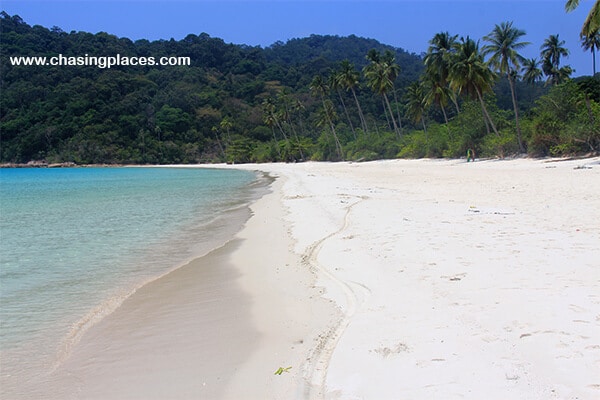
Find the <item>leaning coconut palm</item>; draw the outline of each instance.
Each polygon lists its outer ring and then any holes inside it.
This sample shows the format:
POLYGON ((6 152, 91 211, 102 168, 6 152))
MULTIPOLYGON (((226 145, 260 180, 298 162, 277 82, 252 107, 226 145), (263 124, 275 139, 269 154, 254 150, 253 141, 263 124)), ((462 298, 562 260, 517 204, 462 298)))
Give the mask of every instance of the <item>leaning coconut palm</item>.
POLYGON ((591 51, 593 60, 593 76, 597 75, 596 74, 596 50, 600 49, 600 29, 599 29, 592 32, 588 35, 583 36, 581 40, 582 49, 591 51))
POLYGON ((460 94, 466 95, 474 99, 478 99, 480 103, 484 117, 484 121, 489 134, 489 126, 491 126, 495 134, 500 136, 486 108, 483 96, 486 92, 490 92, 494 83, 495 75, 484 61, 477 42, 467 36, 466 38, 461 38, 460 42, 457 46, 456 54, 453 54, 449 77, 450 86, 460 94))
POLYGON ((395 57, 394 53, 389 50, 386 50, 383 55, 382 58, 383 63, 386 65, 386 69, 389 76, 389 78, 392 83, 392 92, 394 100, 396 107, 397 116, 397 120, 399 128, 399 133, 402 133, 402 125, 400 112, 399 107, 399 103, 395 86, 395 83, 399 75, 400 71, 400 67, 395 61, 395 57))
MULTIPOLYGON (((429 42, 430 46, 424 60, 426 68, 426 72, 429 76, 430 81, 434 76, 437 81, 435 84, 435 91, 438 92, 448 86, 448 78, 450 67, 450 62, 452 55, 456 48, 456 42, 458 35, 451 35, 447 32, 442 32, 436 34, 429 42)), ((457 113, 459 113, 459 109, 456 97, 452 95, 448 98, 452 100, 456 108, 457 113)))
MULTIPOLYGON (((291 96, 291 94, 287 88, 285 88, 278 93, 277 98, 281 108, 278 114, 280 118, 290 129, 297 145, 301 158, 304 159, 304 156, 298 135, 293 123, 292 118, 295 106, 294 100, 291 96)), ((289 146, 289 139, 288 141, 288 148, 289 146)))
POLYGON ((521 131, 519 123, 519 117, 514 75, 519 70, 524 58, 518 52, 518 50, 530 44, 529 42, 523 42, 519 39, 525 35, 525 31, 515 28, 512 22, 504 22, 499 25, 496 25, 492 32, 483 39, 489 43, 482 48, 483 55, 491 55, 488 63, 501 75, 505 75, 508 80, 512 98, 519 149, 524 154, 525 148, 523 144, 521 131))
POLYGON ((424 75, 428 90, 425 94, 425 98, 427 107, 434 105, 438 106, 442 112, 448 134, 450 134, 449 123, 446 108, 450 100, 456 102, 454 93, 452 91, 447 85, 442 85, 440 79, 435 74, 431 74, 426 72, 424 75))
POLYGON ((393 67, 381 57, 380 53, 373 49, 368 52, 367 58, 371 61, 363 70, 367 80, 367 84, 373 91, 384 99, 384 113, 386 107, 393 124, 393 128, 396 134, 400 135, 399 129, 393 114, 387 94, 390 90, 393 90, 394 86, 391 76, 393 76, 393 67))
POLYGON ((265 116, 265 121, 268 117, 269 122, 277 126, 283 137, 286 142, 290 142, 283 127, 281 123, 280 114, 277 110, 276 106, 275 101, 272 97, 268 97, 270 98, 265 99, 262 104, 263 108, 263 112, 265 116))
POLYGON ((340 159, 343 159, 341 144, 338 138, 333 121, 333 117, 335 110, 330 100, 325 100, 325 95, 329 93, 329 88, 321 75, 316 75, 311 82, 309 88, 314 97, 320 97, 323 106, 322 113, 322 120, 328 124, 331 130, 336 146, 336 150, 340 159))
POLYGON ((356 94, 355 88, 359 85, 359 73, 355 69, 353 65, 347 60, 343 60, 340 65, 340 69, 337 75, 337 78, 341 86, 345 88, 346 90, 350 90, 352 94, 356 104, 360 120, 363 133, 368 134, 368 130, 365 118, 363 112, 356 94))
POLYGON ((425 156, 428 156, 429 150, 428 134, 425 122, 425 114, 428 108, 426 94, 428 90, 423 81, 417 81, 408 86, 405 96, 407 103, 407 115, 416 123, 421 122, 425 135, 426 145, 425 156))
POLYGON ((407 108, 407 115, 416 123, 421 122, 426 135, 427 133, 424 116, 427 109, 427 101, 426 94, 427 90, 424 83, 421 81, 416 81, 409 85, 405 96, 407 108))
POLYGON ((354 138, 355 139, 357 138, 355 130, 347 108, 344 100, 342 94, 341 90, 343 87, 338 77, 338 71, 331 71, 328 80, 330 89, 335 92, 338 96, 341 105, 349 125, 354 138))
POLYGON ((274 144, 278 155, 281 159, 281 153, 278 142, 275 132, 275 126, 277 126, 279 130, 282 134, 287 143, 288 141, 287 137, 280 123, 278 114, 276 110, 275 101, 272 97, 269 97, 264 100, 262 104, 263 116, 263 120, 266 125, 271 128, 273 136, 274 144))
MULTIPOLYGON (((591 9, 583 25, 580 34, 581 38, 582 37, 590 36, 594 31, 600 30, 600 0, 596 0, 591 9)), ((568 0, 565 5, 566 12, 570 12, 579 6, 580 0, 568 0)))

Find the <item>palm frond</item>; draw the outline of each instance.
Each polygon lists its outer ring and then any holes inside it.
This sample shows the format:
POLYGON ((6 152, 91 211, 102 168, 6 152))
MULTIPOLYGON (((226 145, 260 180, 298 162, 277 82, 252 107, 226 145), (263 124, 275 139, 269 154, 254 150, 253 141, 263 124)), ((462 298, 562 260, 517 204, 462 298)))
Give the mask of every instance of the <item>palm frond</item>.
POLYGON ((600 29, 600 0, 597 0, 592 7, 583 25, 581 33, 580 32, 581 37, 587 36, 595 31, 600 29))
POLYGON ((568 0, 565 5, 565 10, 568 12, 570 12, 577 8, 579 4, 579 0, 568 0))

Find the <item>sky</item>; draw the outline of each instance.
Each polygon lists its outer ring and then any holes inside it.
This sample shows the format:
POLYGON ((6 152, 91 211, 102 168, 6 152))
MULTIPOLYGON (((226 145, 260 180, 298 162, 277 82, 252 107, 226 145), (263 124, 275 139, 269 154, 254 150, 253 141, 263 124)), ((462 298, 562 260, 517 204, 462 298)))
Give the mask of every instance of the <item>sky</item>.
POLYGON ((574 76, 592 75, 592 55, 581 48, 579 37, 581 26, 595 0, 581 0, 580 5, 574 12, 567 14, 564 9, 565 0, 436 0, 389 0, 385 1, 349 0, 280 1, 258 0, 237 1, 231 0, 133 0, 127 1, 99 0, 0 0, 0 9, 11 15, 19 15, 28 25, 57 26, 66 31, 105 32, 134 40, 182 39, 189 34, 206 33, 230 43, 267 47, 275 42, 317 34, 346 36, 352 34, 373 39, 418 54, 426 52, 429 40, 437 33, 443 31, 479 39, 491 32, 497 23, 512 21, 516 27, 528 33, 522 40, 532 43, 520 52, 526 58, 539 58, 540 47, 549 35, 557 33, 571 54, 560 64, 569 65, 575 70, 574 76))

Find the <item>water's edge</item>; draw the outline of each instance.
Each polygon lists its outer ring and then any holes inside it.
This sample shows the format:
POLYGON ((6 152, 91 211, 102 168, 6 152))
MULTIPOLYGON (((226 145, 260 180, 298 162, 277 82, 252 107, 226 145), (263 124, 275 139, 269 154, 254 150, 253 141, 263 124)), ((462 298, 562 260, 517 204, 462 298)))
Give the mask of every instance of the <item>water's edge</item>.
POLYGON ((214 251, 223 247, 234 239, 246 223, 252 216, 250 206, 259 199, 270 192, 270 185, 276 179, 264 172, 254 171, 243 171, 255 173, 256 179, 245 185, 240 192, 239 202, 215 216, 212 220, 202 225, 202 229, 211 233, 210 240, 203 243, 194 243, 194 255, 190 258, 178 263, 160 274, 146 279, 131 286, 126 290, 106 299, 94 307, 71 327, 68 333, 57 346, 58 350, 52 360, 43 363, 47 366, 40 370, 36 368, 32 368, 29 376, 20 376, 18 368, 13 371, 12 365, 7 365, 6 360, 0 362, 0 397, 15 398, 31 398, 30 395, 38 391, 40 385, 52 379, 52 375, 59 369, 72 353, 77 351, 77 345, 89 330, 105 318, 113 313, 129 298, 142 288, 152 283, 164 278, 195 260, 205 257, 214 251))

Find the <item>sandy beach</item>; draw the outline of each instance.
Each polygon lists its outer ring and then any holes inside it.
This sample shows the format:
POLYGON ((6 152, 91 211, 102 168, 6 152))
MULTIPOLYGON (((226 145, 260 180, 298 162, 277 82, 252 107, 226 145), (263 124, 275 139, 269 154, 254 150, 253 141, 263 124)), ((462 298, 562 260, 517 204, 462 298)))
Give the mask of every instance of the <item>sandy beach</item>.
POLYGON ((244 165, 227 167, 264 171, 276 178, 269 193, 250 206, 253 216, 228 244, 137 291, 114 312, 88 331, 69 358, 49 378, 43 398, 106 399, 586 399, 600 398, 600 157, 576 160, 495 160, 467 163, 463 160, 399 160, 362 163, 319 163, 244 165))

